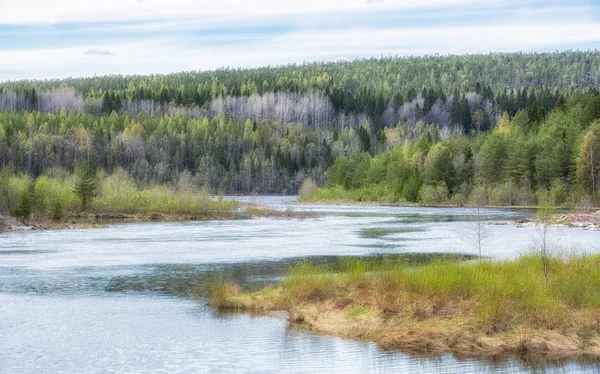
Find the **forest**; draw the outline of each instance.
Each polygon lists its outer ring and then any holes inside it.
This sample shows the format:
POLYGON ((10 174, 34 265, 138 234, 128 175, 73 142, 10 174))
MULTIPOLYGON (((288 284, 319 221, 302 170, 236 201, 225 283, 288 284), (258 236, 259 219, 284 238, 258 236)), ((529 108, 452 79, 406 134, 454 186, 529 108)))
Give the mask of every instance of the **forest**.
POLYGON ((559 104, 549 113, 541 117, 532 116, 529 109, 519 110, 513 118, 505 111, 492 131, 469 136, 457 131, 443 137, 436 125, 426 125, 420 136, 412 139, 400 136, 392 129, 386 131, 388 143, 395 143, 387 149, 373 156, 367 151, 337 158, 328 170, 326 188, 319 190, 308 198, 331 200, 340 199, 364 201, 399 202, 416 202, 433 205, 459 205, 472 204, 490 206, 534 206, 543 198, 548 198, 553 206, 591 206, 599 202, 600 162, 600 95, 595 91, 581 95, 573 94, 559 104))
MULTIPOLYGON (((81 174, 84 164, 106 175, 123 172, 140 189, 161 185, 176 186, 183 176, 195 186, 223 194, 250 193, 295 194, 306 180, 322 187, 309 198, 440 204, 533 205, 542 193, 550 193, 558 206, 579 199, 597 199, 600 180, 600 51, 569 51, 550 53, 495 53, 482 55, 395 57, 246 69, 226 69, 147 76, 111 76, 38 81, 0 82, 0 164, 5 175, 35 180, 45 176, 81 174)), ((16 196, 25 194, 23 184, 16 196)))

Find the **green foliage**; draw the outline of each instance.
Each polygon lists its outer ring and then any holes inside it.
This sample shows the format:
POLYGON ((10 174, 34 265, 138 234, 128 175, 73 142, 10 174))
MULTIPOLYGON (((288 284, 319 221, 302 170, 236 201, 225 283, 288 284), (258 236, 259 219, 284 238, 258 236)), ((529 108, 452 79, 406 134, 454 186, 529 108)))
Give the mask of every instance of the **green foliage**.
MULTIPOLYGON (((161 185, 140 188, 124 169, 117 169, 110 176, 102 172, 93 173, 95 188, 94 200, 89 200, 84 212, 103 214, 141 214, 150 215, 154 213, 192 217, 229 216, 238 208, 236 201, 213 200, 209 191, 196 185, 190 174, 182 174, 176 185, 172 186, 161 185)), ((88 188, 92 172, 83 178, 83 170, 76 176, 57 169, 53 169, 34 180, 26 176, 10 174, 7 180, 1 181, 8 186, 7 192, 13 200, 17 197, 14 210, 11 215, 26 218, 34 214, 36 218, 47 218, 57 221, 64 219, 69 214, 75 213, 83 207, 81 197, 76 193, 78 185, 88 188)))
POLYGON ((75 193, 75 178, 59 170, 52 170, 47 173, 37 178, 35 182, 34 190, 36 198, 36 202, 35 211, 42 215, 47 215, 49 213, 51 218, 56 221, 61 220, 68 211, 73 211, 78 208, 80 203, 75 193))
POLYGON ((139 188, 129 174, 122 169, 117 169, 114 173, 103 179, 100 184, 100 192, 90 208, 96 212, 106 213, 147 214, 157 213, 181 215, 186 215, 194 217, 208 216, 217 211, 232 211, 235 207, 235 202, 229 202, 221 200, 213 201, 210 194, 207 190, 194 186, 193 181, 188 180, 183 174, 176 187, 172 188, 165 186, 155 186, 147 188, 139 188))
POLYGON ((419 191, 421 190, 422 180, 418 174, 412 174, 407 181, 403 186, 402 191, 402 198, 410 202, 417 202, 419 198, 419 191))
POLYGON ((492 184, 502 180, 504 167, 507 160, 507 139, 506 135, 498 131, 495 131, 487 137, 480 151, 480 175, 484 184, 492 184))
POLYGON ((555 179, 552 183, 550 187, 549 194, 549 198, 553 206, 563 206, 567 201, 569 193, 565 184, 559 179, 555 179))
MULTIPOLYGON (((422 108, 424 113, 441 94, 448 96, 467 87, 486 98, 498 96, 510 114, 514 115, 516 104, 526 104, 541 96, 543 107, 554 100, 547 92, 556 89, 565 92, 572 89, 581 90, 600 80, 598 65, 599 55, 597 51, 570 51, 551 53, 507 53, 449 56, 425 56, 374 58, 343 62, 323 62, 252 69, 221 69, 203 72, 186 72, 164 75, 111 76, 62 80, 6 82, 0 85, 0 90, 9 89, 28 94, 22 106, 29 110, 35 109, 35 97, 41 93, 68 85, 88 98, 99 99, 101 109, 105 114, 117 109, 123 100, 153 100, 159 104, 190 105, 205 107, 213 98, 229 95, 247 96, 269 92, 285 92, 289 91, 306 92, 317 89, 329 92, 335 108, 351 112, 357 108, 370 114, 379 110, 390 101, 397 108, 407 101, 413 100, 422 87, 429 88, 421 93, 425 101, 422 108), (512 93, 502 92, 507 87, 516 87, 512 93), (490 87, 482 82, 491 82, 490 87)), ((457 112, 455 122, 467 124, 468 120, 460 120, 462 100, 456 100, 457 112)), ((598 109, 590 107, 590 113, 598 109)))
POLYGON ((14 213, 14 216, 27 219, 30 218, 33 211, 34 199, 35 199, 34 186, 33 182, 29 182, 29 184, 25 191, 21 192, 21 197, 18 205, 14 213))
POLYGON ((561 109, 539 118, 534 126, 523 123, 529 115, 521 114, 517 121, 511 121, 506 114, 500 120, 506 122, 491 133, 468 137, 455 134, 442 141, 432 127, 423 128, 421 136, 405 139, 403 146, 384 151, 372 157, 367 174, 363 172, 367 161, 360 165, 358 156, 343 157, 337 160, 330 169, 326 185, 330 192, 320 191, 320 196, 334 195, 333 190, 347 199, 357 195, 361 202, 373 195, 373 201, 414 202, 437 205, 450 203, 456 205, 462 205, 469 201, 474 204, 502 206, 511 205, 535 205, 540 196, 547 194, 554 206, 572 205, 587 193, 591 199, 598 198, 600 178, 600 126, 597 121, 586 127, 581 116, 582 111, 598 94, 592 93, 581 96, 575 95, 561 109), (387 164, 387 173, 382 172, 387 164), (362 191, 358 195, 352 191, 362 191), (371 189, 372 194, 364 192, 371 189))
POLYGON ((556 178, 567 180, 573 168, 574 152, 580 125, 575 121, 573 117, 563 113, 555 113, 541 126, 538 136, 538 146, 539 152, 536 158, 535 164, 536 172, 536 180, 540 187, 545 188, 550 187, 551 182, 556 178))
POLYGON ((549 243, 549 227, 552 222, 552 217, 555 211, 555 207, 552 195, 550 191, 544 191, 539 193, 538 202, 538 208, 536 214, 536 218, 538 226, 538 234, 537 243, 539 247, 539 251, 542 261, 543 273, 546 286, 547 287, 550 262, 549 243))
POLYGON ((15 169, 13 165, 8 165, 0 169, 0 212, 6 213, 11 216, 15 211, 23 193, 26 189, 27 181, 15 176, 15 169))
POLYGON ((425 160, 423 171, 424 182, 428 184, 433 184, 441 182, 445 184, 445 186, 452 188, 454 184, 455 176, 455 171, 453 161, 453 156, 451 151, 447 145, 443 143, 438 143, 430 149, 425 160))
MULTIPOLYGON (((57 167, 70 171, 82 169, 81 160, 89 160, 91 170, 125 170, 137 188, 173 184, 188 170, 198 185, 226 193, 296 193, 306 178, 333 191, 348 191, 348 199, 419 202, 422 185, 434 186, 445 183, 451 202, 471 200, 471 191, 486 192, 489 203, 508 204, 528 200, 538 191, 550 189, 558 179, 567 195, 576 190, 597 197, 600 172, 597 120, 600 116, 600 94, 593 88, 600 78, 599 51, 571 52, 554 53, 522 53, 368 59, 349 62, 303 64, 253 69, 223 69, 206 72, 188 72, 159 76, 115 76, 60 80, 8 82, 0 84, 0 95, 15 93, 15 105, 0 108, 0 166, 14 164, 13 176, 21 172, 36 178, 57 167), (275 105, 279 94, 321 104, 292 118, 282 115, 275 105), (73 97, 85 104, 77 110, 66 111, 65 97, 73 97), (59 109, 43 107, 50 97, 60 101, 59 109), (249 101, 261 100, 259 115, 249 101)), ((42 197, 32 201, 34 211, 72 211, 70 196, 47 198, 40 185, 42 197)), ((13 212, 22 198, 21 188, 0 180, 0 210, 13 212)), ((85 208, 95 205, 92 178, 83 177, 74 187, 85 208)), ((118 202, 127 210, 135 210, 124 202, 118 202)), ((425 195, 433 198, 429 186, 425 195)))
MULTIPOLYGON (((584 255, 549 256, 545 259, 539 254, 526 254, 515 260, 501 261, 460 262, 450 258, 442 258, 416 266, 411 266, 404 261, 365 261, 361 260, 347 261, 336 266, 305 262, 291 268, 282 284, 290 303, 297 303, 344 296, 347 291, 368 288, 373 298, 384 300, 392 295, 404 295, 410 300, 435 300, 439 302, 454 302, 458 300, 474 300, 468 313, 475 312, 481 325, 476 327, 492 333, 525 326, 551 329, 572 326, 573 311, 585 308, 600 308, 600 295, 597 291, 600 286, 600 274, 596 270, 600 263, 600 255, 584 255), (549 264, 546 280, 540 268, 545 261, 549 264)), ((363 313, 351 310, 350 315, 363 313)))
POLYGON ((440 205, 447 204, 448 200, 449 194, 448 188, 444 182, 441 182, 436 185, 423 185, 420 191, 420 201, 428 205, 440 205))
POLYGON ((576 177, 579 185, 593 195, 600 191, 600 121, 596 121, 584 134, 579 145, 576 158, 576 177))
POLYGON ((81 206, 83 210, 87 210, 93 198, 97 196, 98 181, 97 179, 96 172, 90 164, 86 162, 83 165, 76 183, 74 191, 81 201, 81 206))

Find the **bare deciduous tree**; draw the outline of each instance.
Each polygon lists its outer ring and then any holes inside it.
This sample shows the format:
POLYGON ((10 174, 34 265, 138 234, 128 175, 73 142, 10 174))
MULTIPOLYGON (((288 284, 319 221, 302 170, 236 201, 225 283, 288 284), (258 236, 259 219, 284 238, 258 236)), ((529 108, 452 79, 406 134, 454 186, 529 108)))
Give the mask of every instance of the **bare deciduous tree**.
POLYGON ((491 233, 485 221, 480 204, 476 204, 472 209, 473 219, 459 232, 459 236, 463 241, 477 249, 480 262, 482 260, 483 250, 483 242, 490 238, 491 233))

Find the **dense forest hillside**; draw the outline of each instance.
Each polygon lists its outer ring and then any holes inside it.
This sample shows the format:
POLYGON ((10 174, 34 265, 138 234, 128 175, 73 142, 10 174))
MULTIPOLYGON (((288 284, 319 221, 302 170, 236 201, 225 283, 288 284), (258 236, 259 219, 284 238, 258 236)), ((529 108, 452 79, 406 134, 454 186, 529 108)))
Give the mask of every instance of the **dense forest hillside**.
POLYGON ((590 205, 598 202, 600 181, 600 95, 595 91, 582 95, 572 94, 551 112, 541 118, 534 119, 527 110, 520 110, 512 119, 506 112, 502 115, 497 126, 486 134, 466 136, 458 131, 443 137, 436 126, 430 125, 421 136, 412 138, 396 137, 396 145, 373 156, 367 152, 355 153, 345 157, 338 157, 328 171, 326 188, 318 191, 311 199, 338 199, 393 202, 407 201, 431 204, 534 205, 544 198, 546 203, 558 206, 590 205))
POLYGON ((589 52, 525 53, 368 59, 349 62, 316 63, 252 69, 224 69, 206 72, 192 72, 151 76, 113 76, 41 81, 23 81, 0 84, 0 108, 58 113, 62 109, 95 114, 115 112, 136 115, 140 112, 181 113, 199 117, 204 109, 214 114, 222 109, 226 114, 285 122, 299 120, 312 123, 362 124, 365 115, 375 128, 392 125, 401 120, 415 122, 421 119, 445 126, 462 124, 467 132, 472 124, 460 107, 466 97, 472 113, 479 108, 488 116, 507 111, 510 115, 535 101, 546 110, 550 110, 558 92, 581 91, 600 85, 600 51, 589 52))
POLYGON ((0 166, 11 165, 11 171, 35 178, 60 168, 76 173, 83 162, 109 173, 122 167, 140 186, 177 183, 181 175, 192 175, 196 184, 226 193, 296 193, 303 180, 310 179, 329 188, 319 192, 321 197, 344 196, 349 199, 464 203, 476 195, 486 195, 486 203, 511 204, 535 203, 538 191, 552 190, 558 202, 570 194, 597 196, 600 164, 600 132, 596 121, 600 116, 600 52, 525 53, 387 58, 246 69, 228 69, 149 76, 114 76, 0 83, 0 166))

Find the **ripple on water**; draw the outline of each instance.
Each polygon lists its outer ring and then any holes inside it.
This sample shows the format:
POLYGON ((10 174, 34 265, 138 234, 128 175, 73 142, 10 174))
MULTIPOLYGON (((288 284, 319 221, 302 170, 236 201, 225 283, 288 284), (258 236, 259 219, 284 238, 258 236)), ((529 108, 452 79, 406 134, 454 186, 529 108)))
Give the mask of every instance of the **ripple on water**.
MULTIPOLYGON (((223 274, 239 279, 246 287, 258 287, 275 282, 290 263, 317 256, 334 261, 335 256, 361 256, 385 253, 420 252, 455 252, 464 245, 455 233, 464 227, 466 210, 398 207, 302 206, 298 209, 333 213, 314 219, 298 220, 282 219, 164 223, 132 223, 91 230, 44 231, 3 234, 0 238, 0 372, 20 373, 189 372, 344 372, 348 373, 395 372, 469 373, 474 372, 528 372, 533 368, 518 361, 490 362, 456 359, 451 356, 419 358, 396 352, 384 352, 372 344, 316 335, 290 328, 284 320, 259 316, 218 314, 187 298, 189 287, 223 274)), ((487 244, 488 255, 495 257, 513 257, 527 247, 533 230, 507 226, 492 226, 496 237, 487 244)), ((592 247, 598 243, 598 233, 564 230, 561 235, 562 240, 592 247)), ((594 372, 596 363, 543 364, 545 372, 594 372)), ((494 210, 487 213, 495 219, 509 219, 526 213, 494 210)))

